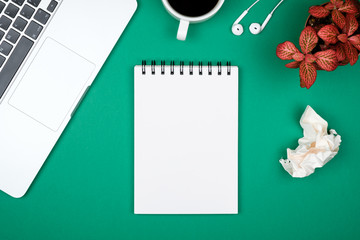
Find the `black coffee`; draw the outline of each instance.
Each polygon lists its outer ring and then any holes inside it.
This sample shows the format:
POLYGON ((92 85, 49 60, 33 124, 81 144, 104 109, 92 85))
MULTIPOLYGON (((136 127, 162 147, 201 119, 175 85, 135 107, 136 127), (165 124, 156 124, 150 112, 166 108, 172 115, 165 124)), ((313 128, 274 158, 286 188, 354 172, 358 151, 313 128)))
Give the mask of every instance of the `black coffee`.
POLYGON ((169 3, 174 10, 179 13, 186 16, 191 17, 196 17, 201 16, 208 13, 209 12, 215 7, 218 2, 218 0, 168 0, 169 3))

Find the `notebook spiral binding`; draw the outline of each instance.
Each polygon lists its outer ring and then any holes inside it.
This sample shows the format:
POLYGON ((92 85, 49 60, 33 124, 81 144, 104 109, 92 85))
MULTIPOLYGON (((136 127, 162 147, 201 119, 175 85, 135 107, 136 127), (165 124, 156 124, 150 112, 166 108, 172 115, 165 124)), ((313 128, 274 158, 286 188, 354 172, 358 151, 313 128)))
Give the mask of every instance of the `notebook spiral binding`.
MULTIPOLYGON (((152 59, 150 67, 151 71, 151 74, 154 75, 156 74, 156 61, 152 59)), ((190 61, 188 65, 189 75, 193 75, 194 73, 194 62, 190 61)), ((212 62, 208 62, 207 65, 208 75, 213 75, 213 69, 212 62)), ((222 64, 221 62, 217 62, 217 68, 216 66, 217 72, 216 70, 217 75, 222 75, 222 64)), ((175 61, 171 61, 170 64, 170 74, 174 76, 175 68, 175 61)), ((231 62, 226 62, 226 73, 227 75, 231 75, 231 62)), ((183 75, 185 70, 184 69, 185 64, 184 61, 180 61, 179 68, 180 66, 180 75, 183 75)), ((163 75, 165 74, 165 70, 166 62, 162 60, 160 65, 161 67, 161 74, 163 75)), ((144 59, 142 62, 142 74, 145 75, 146 73, 146 69, 147 63, 144 59)), ((198 62, 199 75, 203 75, 203 62, 199 61, 201 62, 198 62)))

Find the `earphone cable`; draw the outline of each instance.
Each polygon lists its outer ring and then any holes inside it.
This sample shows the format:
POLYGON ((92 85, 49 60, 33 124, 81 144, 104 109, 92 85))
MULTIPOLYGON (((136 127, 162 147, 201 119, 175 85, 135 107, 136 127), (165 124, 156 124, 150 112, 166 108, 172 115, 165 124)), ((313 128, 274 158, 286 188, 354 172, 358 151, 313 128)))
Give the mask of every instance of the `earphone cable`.
POLYGON ((284 0, 281 0, 272 11, 271 13, 272 15, 275 11, 280 5, 284 0))
POLYGON ((247 10, 248 11, 256 4, 261 0, 258 0, 252 4, 247 10))

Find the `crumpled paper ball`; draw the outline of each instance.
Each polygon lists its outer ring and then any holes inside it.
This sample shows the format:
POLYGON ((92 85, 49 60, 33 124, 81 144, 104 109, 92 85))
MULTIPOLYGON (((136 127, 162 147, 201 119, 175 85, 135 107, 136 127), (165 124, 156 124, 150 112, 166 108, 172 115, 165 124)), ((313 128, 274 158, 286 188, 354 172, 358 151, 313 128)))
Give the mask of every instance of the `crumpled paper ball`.
POLYGON ((303 129, 304 137, 298 140, 299 145, 295 150, 287 149, 287 159, 281 159, 280 162, 284 168, 292 177, 301 178, 311 175, 315 170, 315 168, 321 168, 328 162, 338 153, 341 140, 341 136, 334 130, 327 131, 328 123, 322 118, 308 105, 300 120, 300 124, 303 129))

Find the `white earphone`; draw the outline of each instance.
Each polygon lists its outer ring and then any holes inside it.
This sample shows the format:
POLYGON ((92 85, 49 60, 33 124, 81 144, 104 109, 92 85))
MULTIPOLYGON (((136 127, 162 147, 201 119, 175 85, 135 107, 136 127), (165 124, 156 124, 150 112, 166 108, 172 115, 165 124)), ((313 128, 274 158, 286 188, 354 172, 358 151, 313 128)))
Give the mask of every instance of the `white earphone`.
POLYGON ((238 36, 242 35, 243 31, 244 33, 243 27, 239 22, 244 18, 250 9, 260 1, 261 0, 256 0, 253 4, 240 15, 233 24, 232 27, 232 32, 233 34, 238 36))
MULTIPOLYGON (((275 11, 280 5, 284 0, 281 0, 276 6, 270 13, 266 18, 262 25, 261 25, 258 23, 252 23, 249 28, 250 32, 255 35, 259 34, 266 26, 270 20, 272 16, 275 11)), ((257 0, 246 10, 242 13, 238 19, 234 22, 232 26, 232 30, 233 34, 238 36, 242 34, 243 32, 243 28, 241 24, 238 23, 246 16, 246 15, 251 8, 261 0, 257 0)))

